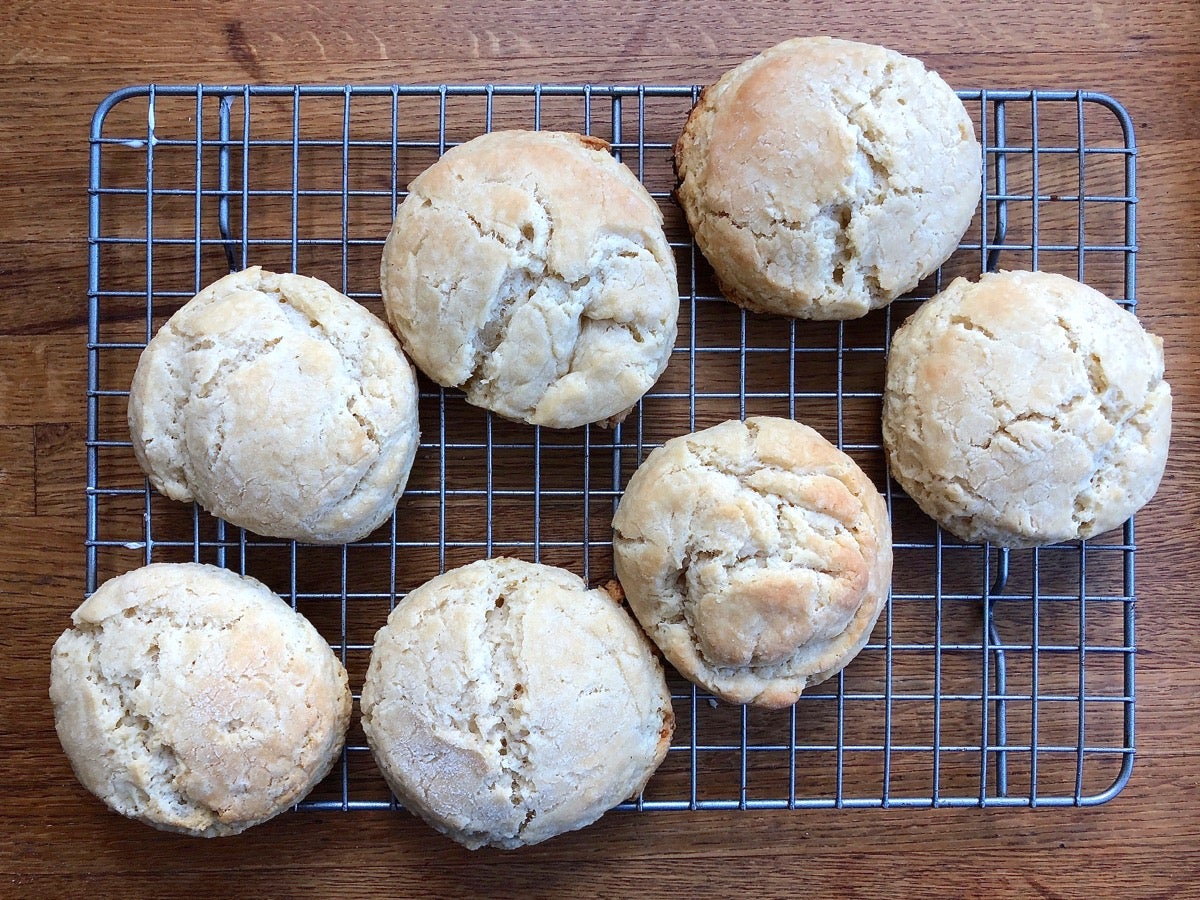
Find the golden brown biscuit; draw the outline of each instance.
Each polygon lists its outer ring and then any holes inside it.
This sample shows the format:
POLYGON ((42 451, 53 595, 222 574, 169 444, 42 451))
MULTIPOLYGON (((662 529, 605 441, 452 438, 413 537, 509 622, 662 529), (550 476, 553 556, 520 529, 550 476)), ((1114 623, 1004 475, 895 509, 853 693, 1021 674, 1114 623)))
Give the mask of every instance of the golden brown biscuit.
POLYGON ((659 663, 632 618, 601 590, 589 590, 579 577, 558 568, 501 558, 478 562, 440 575, 411 593, 393 612, 377 636, 361 700, 363 729, 377 761, 396 797, 433 827, 472 849, 485 845, 506 848, 532 844, 591 823, 611 807, 640 791, 666 754, 674 725, 671 701, 659 663))
POLYGON ((261 583, 220 568, 197 564, 153 564, 107 581, 73 613, 73 624, 53 645, 50 690, 59 738, 81 783, 114 810, 160 829, 209 837, 235 834, 266 820, 302 799, 328 771, 340 755, 352 705, 345 671, 328 644, 307 621, 261 583))
POLYGON ((971 221, 981 192, 981 153, 970 118, 953 91, 919 61, 878 46, 826 38, 799 38, 783 42, 736 67, 703 92, 676 146, 677 194, 698 244, 714 270, 724 295, 747 309, 815 319, 845 319, 861 316, 912 289, 951 255, 971 221))
POLYGON ((1099 292, 1065 276, 1040 272, 985 273, 977 284, 960 278, 920 307, 894 335, 888 358, 882 429, 892 475, 924 511, 957 537, 1017 548, 1090 537, 1120 525, 1153 496, 1163 473, 1170 435, 1171 393, 1165 380, 1161 340, 1143 330, 1136 318, 1099 292))
POLYGON ((388 236, 381 266, 382 292, 389 320, 418 367, 440 385, 462 387, 469 402, 518 421, 560 428, 620 420, 665 370, 675 340, 679 301, 674 256, 663 232, 661 211, 630 170, 610 156, 603 141, 570 133, 509 131, 486 134, 452 149, 411 183, 388 236))
POLYGON ((806 686, 824 680, 842 669, 864 647, 889 594, 892 558, 891 535, 886 505, 876 488, 853 461, 809 427, 787 419, 758 417, 725 423, 673 439, 652 452, 632 476, 613 519, 615 567, 630 606, 653 641, 684 676, 729 701, 779 708, 795 702, 806 686))

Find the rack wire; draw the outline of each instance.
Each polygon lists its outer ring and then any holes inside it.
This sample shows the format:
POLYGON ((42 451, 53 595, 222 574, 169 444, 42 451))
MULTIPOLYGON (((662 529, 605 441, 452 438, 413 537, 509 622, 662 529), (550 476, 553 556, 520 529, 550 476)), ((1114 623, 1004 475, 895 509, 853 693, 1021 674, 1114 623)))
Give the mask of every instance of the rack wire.
MULTIPOLYGON (((1090 805, 1115 797, 1130 776, 1134 752, 1134 523, 1096 539, 1012 553, 943 534, 887 477, 878 430, 884 362, 894 327, 953 276, 1003 268, 1043 268, 1086 281, 1131 309, 1135 303, 1135 148, 1131 120, 1116 100, 1087 91, 964 91, 984 153, 983 201, 959 250, 938 273, 888 309, 845 323, 811 323, 747 313, 722 300, 672 201, 671 146, 700 90, 693 86, 596 85, 278 86, 145 86, 117 90, 98 106, 90 135, 86 536, 86 588, 149 561, 207 561, 261 578, 318 625, 361 686, 375 630, 407 592, 444 569, 500 554, 565 566, 597 585, 612 577, 611 516, 628 476, 650 450, 677 434, 749 414, 787 415, 811 424, 851 455, 886 492, 896 540, 892 597, 867 647, 847 669, 780 712, 722 703, 670 673, 678 729, 666 762, 629 809, 1090 805), (464 403, 461 393, 421 380, 422 442, 409 487, 391 521, 364 541, 338 548, 301 545, 250 534, 152 492, 133 458, 125 419, 129 382, 140 351, 170 314, 208 282, 250 264, 321 277, 378 313, 381 247, 406 184, 447 149, 486 130, 509 127, 566 129, 597 135, 638 175, 662 207, 680 273, 680 337, 666 374, 621 426, 558 431, 514 425, 464 403)), ((395 806, 362 738, 357 707, 342 763, 300 808, 353 810, 395 806)))

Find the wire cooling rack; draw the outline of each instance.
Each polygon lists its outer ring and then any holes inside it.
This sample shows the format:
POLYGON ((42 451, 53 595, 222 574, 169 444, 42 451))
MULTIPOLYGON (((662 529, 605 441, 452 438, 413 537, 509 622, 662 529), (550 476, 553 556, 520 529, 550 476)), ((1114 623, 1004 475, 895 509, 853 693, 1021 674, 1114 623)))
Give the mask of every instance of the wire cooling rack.
MULTIPOLYGON (((674 203, 670 149, 699 90, 688 86, 150 86, 117 90, 97 108, 90 137, 86 541, 86 588, 149 561, 206 561, 260 577, 322 629, 360 687, 374 634, 405 593, 444 569, 500 554, 565 566, 597 585, 612 577, 610 518, 629 475, 650 450, 672 436, 746 414, 787 415, 807 422, 843 448, 886 490, 896 539, 893 596, 866 649, 848 668, 785 711, 762 711, 720 702, 669 673, 678 725, 671 753, 644 793, 624 807, 647 809, 1062 805, 1103 803, 1125 786, 1134 756, 1134 524, 1094 540, 1009 553, 942 534, 886 476, 879 422, 885 356, 894 327, 951 277, 999 268, 1042 268, 1082 279, 1131 308, 1135 301, 1135 149, 1130 119, 1115 100, 1089 92, 962 91, 984 148, 983 201, 957 254, 911 295, 858 321, 810 323, 746 313, 721 299, 674 203), (666 374, 620 427, 558 431, 514 425, 465 404, 460 393, 421 381, 422 442, 408 489, 392 521, 362 542, 338 548, 308 546, 251 535, 151 491, 133 459, 126 422, 128 387, 140 350, 170 314, 208 282, 249 264, 319 276, 379 313, 379 257, 391 218, 408 182, 448 148, 490 128, 563 128, 599 135, 638 175, 662 207, 680 271, 681 316, 678 342, 666 374)), ((300 807, 355 810, 395 805, 362 739, 357 709, 342 764, 300 807)))

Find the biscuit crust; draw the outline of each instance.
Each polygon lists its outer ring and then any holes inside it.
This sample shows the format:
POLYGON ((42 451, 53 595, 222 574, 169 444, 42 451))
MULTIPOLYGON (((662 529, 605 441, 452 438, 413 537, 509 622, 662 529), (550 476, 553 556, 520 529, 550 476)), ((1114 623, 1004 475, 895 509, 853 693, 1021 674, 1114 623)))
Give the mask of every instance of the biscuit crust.
POLYGON ((153 564, 107 581, 73 613, 73 624, 55 643, 52 654, 50 691, 59 738, 81 783, 114 810, 160 829, 207 837, 233 835, 268 819, 302 799, 339 758, 352 707, 346 672, 328 645, 311 624, 260 582, 214 566, 195 564, 153 564))
POLYGON ((1165 379, 1161 339, 1145 331, 1135 317, 1099 292, 1063 275, 1016 271, 985 274, 976 284, 959 277, 916 311, 894 335, 888 359, 883 414, 883 436, 892 476, 928 515, 960 539, 1020 548, 1090 537, 1119 526, 1154 495, 1164 470, 1171 429, 1171 392, 1165 379))
POLYGON ((482 135, 449 151, 411 183, 387 239, 381 266, 381 286, 388 317, 404 347, 424 373, 443 386, 463 388, 469 401, 512 420, 560 428, 619 421, 665 370, 676 336, 679 300, 674 257, 663 231, 661 210, 630 170, 612 157, 604 141, 571 133, 504 131, 482 135))
POLYGON ((175 500, 196 502, 216 516, 260 534, 317 543, 348 543, 367 535, 390 517, 407 481, 419 441, 416 374, 385 324, 360 305, 317 279, 291 274, 276 274, 254 267, 226 276, 205 289, 173 315, 143 351, 131 385, 129 421, 135 455, 155 488, 175 500))
POLYGON ((892 557, 890 525, 885 502, 860 467, 811 428, 787 419, 754 416, 678 437, 652 452, 632 476, 614 518, 614 554, 617 573, 631 607, 646 631, 680 673, 725 700, 780 708, 795 702, 806 687, 838 672, 861 650, 885 604, 890 587, 892 557))
POLYGON ((512 849, 587 825, 615 805, 640 791, 667 753, 674 725, 671 701, 660 664, 632 618, 603 590, 589 590, 579 577, 558 568, 499 557, 452 570, 422 585, 400 603, 377 635, 361 700, 363 727, 375 757, 396 797, 433 827, 473 850, 484 845, 512 849))
POLYGON ((969 115, 950 87, 917 60, 878 46, 827 38, 797 38, 781 43, 733 69, 703 92, 676 145, 677 196, 700 248, 712 266, 725 297, 751 310, 815 319, 857 318, 909 291, 950 256, 971 221, 981 193, 981 153, 969 115))

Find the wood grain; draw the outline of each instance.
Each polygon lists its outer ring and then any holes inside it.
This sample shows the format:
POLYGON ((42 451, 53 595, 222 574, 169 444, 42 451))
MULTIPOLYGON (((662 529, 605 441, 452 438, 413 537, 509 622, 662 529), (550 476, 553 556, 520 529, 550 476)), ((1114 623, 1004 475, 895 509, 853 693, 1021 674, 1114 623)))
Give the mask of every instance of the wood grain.
MULTIPOLYGON (((763 896, 907 896, 1200 897, 1200 719, 1194 712, 1200 697, 1200 612, 1193 595, 1200 573, 1194 530, 1199 511, 1194 473, 1200 459, 1197 298, 1200 294, 1200 195, 1195 180, 1200 112, 1200 7, 1194 1, 928 4, 887 0, 865 7, 833 2, 611 2, 522 4, 205 2, 177 4, 17 0, 0 8, 0 266, 0 710, 0 894, 15 896, 120 895, 341 895, 727 896, 749 890, 763 896), (919 56, 957 87, 1085 88, 1111 93, 1131 111, 1138 139, 1138 313, 1165 341, 1176 410, 1170 462, 1159 495, 1138 519, 1137 762, 1129 786, 1112 802, 1094 809, 754 812, 608 815, 594 826, 519 853, 465 852, 403 813, 288 813, 236 839, 200 842, 158 833, 109 813, 78 786, 56 741, 47 695, 49 648, 83 595, 84 421, 88 128, 95 105, 115 87, 145 83, 350 83, 533 82, 708 83, 733 64, 791 34, 820 33, 870 40, 919 56)), ((126 324, 144 329, 133 309, 126 324)))

